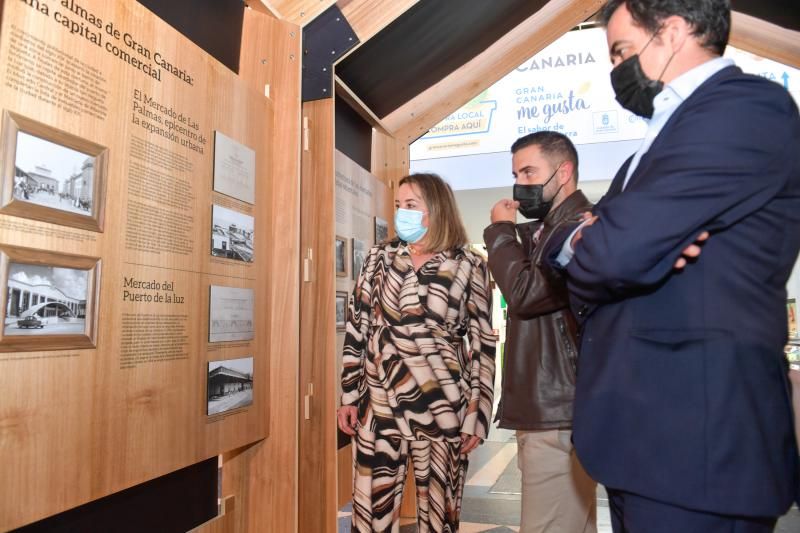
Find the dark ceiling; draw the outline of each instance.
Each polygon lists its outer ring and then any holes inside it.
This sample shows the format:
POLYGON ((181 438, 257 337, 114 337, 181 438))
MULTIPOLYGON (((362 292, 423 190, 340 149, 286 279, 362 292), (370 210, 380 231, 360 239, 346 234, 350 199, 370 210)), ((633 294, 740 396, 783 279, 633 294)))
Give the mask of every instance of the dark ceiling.
POLYGON ((765 20, 779 26, 796 31, 800 31, 800 1, 796 0, 732 0, 731 3, 734 10, 765 20))
MULTIPOLYGON (((384 117, 456 70, 478 55, 506 33, 546 4, 545 0, 421 0, 374 37, 363 44, 336 67, 336 73, 353 92, 379 117, 384 117)), ((800 31, 800 0, 732 0, 733 9, 789 29, 800 31)))
POLYGON ((385 116, 442 79, 482 52, 501 37, 546 4, 546 0, 421 0, 335 67, 336 73, 379 118, 385 116))
POLYGON ((230 69, 238 73, 239 69, 244 3, 240 0, 171 0, 167 2, 160 0, 136 0, 230 69))

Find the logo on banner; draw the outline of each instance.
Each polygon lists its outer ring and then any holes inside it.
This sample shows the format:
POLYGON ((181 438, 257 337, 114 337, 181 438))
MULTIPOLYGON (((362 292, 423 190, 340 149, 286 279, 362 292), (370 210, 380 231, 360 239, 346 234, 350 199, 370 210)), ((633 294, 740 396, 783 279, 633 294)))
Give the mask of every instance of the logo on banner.
POLYGON ((429 131, 424 138, 437 138, 473 134, 487 133, 490 131, 492 116, 497 107, 497 100, 486 100, 473 103, 460 109, 432 128, 429 131))
POLYGON ((593 112, 593 130, 594 134, 611 134, 618 133, 619 130, 618 125, 618 116, 617 111, 613 110, 609 111, 593 112))

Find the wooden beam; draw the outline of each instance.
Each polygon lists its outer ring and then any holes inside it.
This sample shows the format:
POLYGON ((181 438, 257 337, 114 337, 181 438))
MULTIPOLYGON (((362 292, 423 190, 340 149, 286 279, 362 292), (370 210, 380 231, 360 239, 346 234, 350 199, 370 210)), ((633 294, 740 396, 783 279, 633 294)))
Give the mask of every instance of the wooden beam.
POLYGON ((391 23, 412 6, 419 0, 340 0, 336 3, 361 42, 365 42, 391 23))
MULTIPOLYGON (((376 129, 373 134, 371 153, 372 157, 370 172, 388 186, 389 192, 388 205, 393 205, 394 199, 394 192, 400 179, 409 173, 408 145, 404 141, 399 141, 388 134, 376 129)), ((390 234, 393 230, 393 220, 389 220, 390 234)))
POLYGON ((268 16, 275 18, 280 18, 280 14, 274 9, 269 0, 248 0, 244 3, 246 7, 268 16))
POLYGON ((269 397, 265 408, 270 411, 268 439, 229 453, 223 463, 223 495, 236 494, 236 531, 268 531, 291 533, 297 531, 298 403, 300 287, 300 128, 301 29, 296 25, 272 18, 254 10, 246 10, 242 34, 243 47, 240 63, 240 76, 261 94, 268 93, 274 109, 271 132, 279 132, 272 142, 271 163, 259 180, 271 176, 270 203, 263 207, 265 213, 281 213, 273 218, 269 240, 273 249, 281 252, 263 255, 264 265, 270 272, 268 315, 270 345, 269 355, 269 397))
POLYGON ((305 276, 300 292, 300 394, 304 407, 299 414, 299 480, 302 485, 299 494, 298 530, 302 532, 335 533, 337 529, 336 401, 337 393, 335 309, 335 278, 334 251, 335 223, 334 100, 329 98, 304 103, 302 107, 304 134, 301 167, 301 245, 305 276))
POLYGON ((333 0, 256 0, 259 1, 276 14, 277 17, 300 26, 304 26, 336 2, 333 0))
POLYGON ((784 64, 796 68, 800 68, 800 32, 787 29, 758 18, 734 11, 732 15, 732 25, 729 43, 735 47, 784 64))
POLYGON ((386 128, 399 140, 410 143, 483 90, 489 87, 523 62, 553 42, 566 32, 595 13, 605 0, 550 0, 544 7, 509 32, 479 55, 445 78, 391 113, 381 119, 386 128))

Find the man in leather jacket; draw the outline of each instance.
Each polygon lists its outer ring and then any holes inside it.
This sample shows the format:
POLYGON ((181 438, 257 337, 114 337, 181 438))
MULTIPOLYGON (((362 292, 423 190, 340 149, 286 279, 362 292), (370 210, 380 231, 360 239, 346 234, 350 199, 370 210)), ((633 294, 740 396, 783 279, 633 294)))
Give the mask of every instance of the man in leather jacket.
POLYGON ((491 225, 484 230, 491 272, 508 304, 507 332, 503 360, 502 393, 497 415, 499 427, 517 430, 518 463, 522 476, 522 495, 521 532, 567 531, 588 533, 596 531, 596 484, 588 476, 578 461, 571 442, 571 432, 577 356, 577 325, 571 313, 565 281, 543 261, 542 252, 550 236, 564 224, 573 223, 593 207, 577 188, 578 168, 577 152, 569 138, 557 132, 541 131, 519 138, 511 147, 514 184, 514 200, 500 200, 491 211, 491 225), (517 210, 532 221, 515 225, 517 210))

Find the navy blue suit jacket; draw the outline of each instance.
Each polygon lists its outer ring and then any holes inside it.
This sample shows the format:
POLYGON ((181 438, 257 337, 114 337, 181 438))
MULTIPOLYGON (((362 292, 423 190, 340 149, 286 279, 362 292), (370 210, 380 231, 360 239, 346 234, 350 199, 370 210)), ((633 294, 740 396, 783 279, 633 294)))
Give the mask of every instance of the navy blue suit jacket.
POLYGON ((600 220, 586 229, 567 270, 574 311, 583 324, 574 417, 574 441, 580 460, 590 475, 605 485, 688 508, 735 515, 774 516, 783 514, 797 495, 799 472, 784 346, 787 338, 786 285, 800 248, 800 119, 794 102, 781 86, 729 66, 711 77, 678 107, 640 162, 623 192, 622 185, 629 162, 619 171, 608 192, 594 210, 600 220), (673 270, 674 262, 703 229, 712 232, 698 260, 681 271, 673 270))

